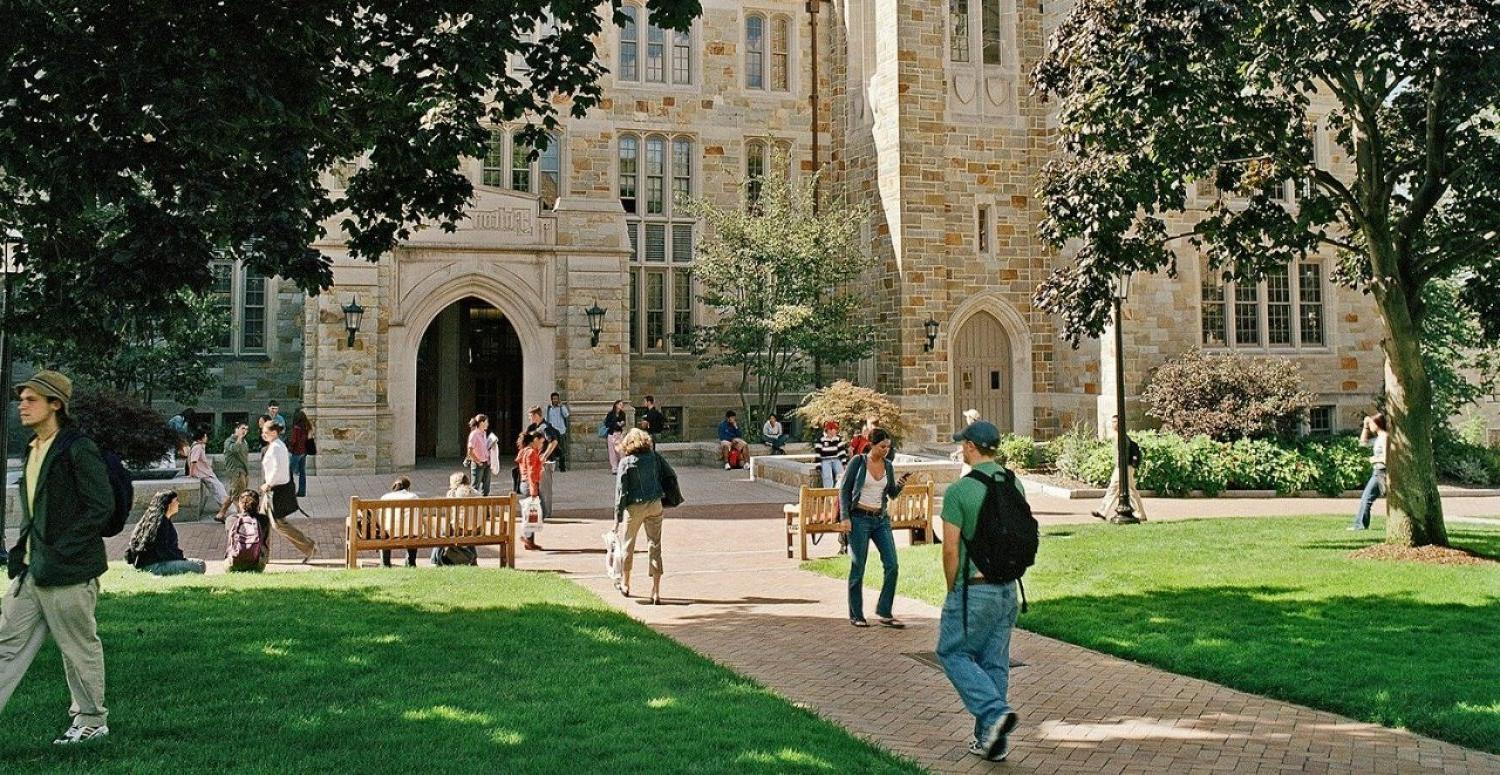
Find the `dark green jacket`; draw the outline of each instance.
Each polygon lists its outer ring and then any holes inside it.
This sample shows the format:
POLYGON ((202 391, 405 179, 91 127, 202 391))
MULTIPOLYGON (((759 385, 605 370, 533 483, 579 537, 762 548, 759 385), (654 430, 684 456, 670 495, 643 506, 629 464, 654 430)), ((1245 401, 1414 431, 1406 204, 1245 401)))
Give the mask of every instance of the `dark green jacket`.
POLYGON ((8 570, 11 579, 28 572, 36 586, 63 586, 86 582, 103 574, 108 566, 101 532, 113 510, 114 498, 102 456, 95 443, 74 429, 64 428, 53 442, 42 464, 33 505, 27 502, 24 458, 19 489, 22 516, 21 539, 11 551, 8 570), (27 557, 35 537, 35 556, 27 557))

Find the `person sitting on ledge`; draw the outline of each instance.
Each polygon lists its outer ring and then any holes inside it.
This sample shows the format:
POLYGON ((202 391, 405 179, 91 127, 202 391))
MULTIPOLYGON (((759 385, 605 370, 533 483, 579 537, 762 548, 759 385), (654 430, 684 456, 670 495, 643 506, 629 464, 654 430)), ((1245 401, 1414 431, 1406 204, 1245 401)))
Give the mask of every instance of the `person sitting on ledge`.
POLYGON ((730 461, 731 451, 737 449, 741 466, 748 453, 748 444, 744 439, 742 429, 738 426, 737 413, 731 409, 725 413, 725 417, 718 427, 718 437, 720 444, 720 455, 726 471, 733 467, 730 461))
POLYGON ((764 443, 768 445, 772 455, 785 455, 784 447, 789 439, 777 415, 772 413, 763 425, 762 432, 764 443))

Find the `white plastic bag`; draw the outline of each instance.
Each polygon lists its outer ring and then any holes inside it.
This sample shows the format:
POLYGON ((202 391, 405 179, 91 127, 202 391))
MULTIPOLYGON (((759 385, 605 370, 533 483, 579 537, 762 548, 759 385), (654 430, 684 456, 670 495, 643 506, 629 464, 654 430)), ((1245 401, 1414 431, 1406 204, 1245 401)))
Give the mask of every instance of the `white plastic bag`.
POLYGON ((612 530, 603 534, 602 538, 605 549, 605 563, 607 575, 613 580, 618 580, 621 576, 619 565, 619 544, 616 532, 612 530))
POLYGON ((530 496, 520 499, 521 520, 520 518, 522 531, 535 532, 541 530, 544 525, 542 506, 540 497, 530 496))

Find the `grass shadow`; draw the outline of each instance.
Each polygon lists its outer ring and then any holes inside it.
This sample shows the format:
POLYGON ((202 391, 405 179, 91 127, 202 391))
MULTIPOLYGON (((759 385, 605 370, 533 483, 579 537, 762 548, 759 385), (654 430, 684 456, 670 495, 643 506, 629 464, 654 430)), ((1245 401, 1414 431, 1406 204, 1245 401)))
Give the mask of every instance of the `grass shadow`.
POLYGON ((106 645, 112 737, 104 744, 59 751, 48 742, 61 727, 68 699, 56 648, 46 646, 8 709, 0 736, 10 770, 20 772, 144 772, 170 763, 174 771, 342 772, 359 762, 382 771, 547 773, 580 771, 747 772, 914 771, 911 767, 599 603, 593 596, 555 577, 458 568, 431 574, 287 574, 280 578, 187 581, 103 596, 98 607, 101 636, 106 645))

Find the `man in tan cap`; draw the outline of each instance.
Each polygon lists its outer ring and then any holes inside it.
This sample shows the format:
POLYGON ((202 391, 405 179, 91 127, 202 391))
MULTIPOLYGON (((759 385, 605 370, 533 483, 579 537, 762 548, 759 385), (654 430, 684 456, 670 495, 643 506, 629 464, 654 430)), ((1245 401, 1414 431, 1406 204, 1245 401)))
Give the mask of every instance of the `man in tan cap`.
POLYGON ((102 531, 113 510, 113 494, 98 446, 71 425, 67 408, 72 396, 72 382, 56 371, 43 371, 16 386, 21 423, 33 432, 19 485, 22 519, 20 538, 11 551, 8 568, 11 583, 0 606, 0 711, 8 700, 49 634, 60 648, 72 701, 72 723, 53 743, 73 744, 108 735, 107 711, 104 705, 104 658, 95 618, 100 576, 107 568, 102 531))

